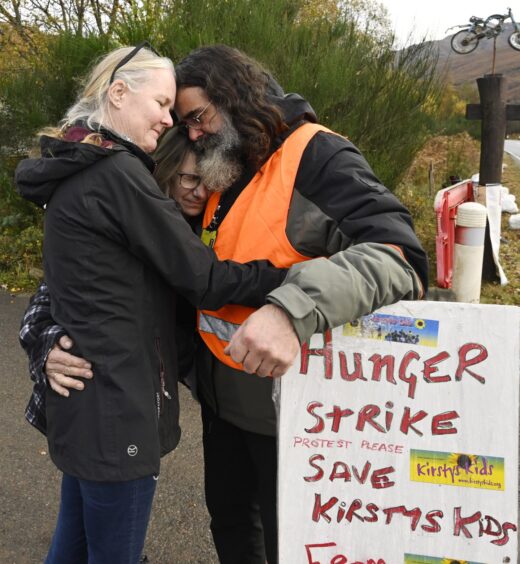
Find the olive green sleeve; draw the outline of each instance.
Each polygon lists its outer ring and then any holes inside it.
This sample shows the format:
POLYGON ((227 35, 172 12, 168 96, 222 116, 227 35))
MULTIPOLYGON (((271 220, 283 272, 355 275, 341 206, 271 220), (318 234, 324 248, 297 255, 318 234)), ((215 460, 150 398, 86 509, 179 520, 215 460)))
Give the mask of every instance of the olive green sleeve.
POLYGON ((396 248, 378 243, 362 243, 348 248, 333 255, 329 258, 318 258, 303 262, 292 266, 283 284, 268 295, 267 301, 283 308, 291 319, 301 343, 309 339, 311 335, 356 319, 386 305, 391 304, 403 299, 409 300, 420 299, 424 292, 420 281, 413 269, 396 248))

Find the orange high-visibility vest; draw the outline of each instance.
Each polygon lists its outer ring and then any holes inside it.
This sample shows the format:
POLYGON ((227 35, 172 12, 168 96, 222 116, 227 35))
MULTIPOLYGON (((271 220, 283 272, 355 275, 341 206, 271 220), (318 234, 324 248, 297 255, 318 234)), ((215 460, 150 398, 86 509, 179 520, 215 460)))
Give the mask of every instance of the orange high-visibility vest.
MULTIPOLYGON (((296 263, 310 259, 293 248, 286 235, 286 224, 295 181, 302 155, 312 137, 320 131, 331 131, 319 125, 307 123, 296 129, 270 157, 240 194, 218 228, 214 248, 219 260, 231 259, 243 263, 253 260, 267 259, 278 268, 287 268, 296 263)), ((216 311, 198 311, 198 330, 203 340, 214 355, 222 362, 231 367, 242 370, 242 365, 235 362, 223 352, 235 331, 255 309, 250 307, 234 305, 228 305, 216 311)), ((221 194, 213 193, 210 197, 204 214, 203 227, 208 226, 217 208, 221 194)))

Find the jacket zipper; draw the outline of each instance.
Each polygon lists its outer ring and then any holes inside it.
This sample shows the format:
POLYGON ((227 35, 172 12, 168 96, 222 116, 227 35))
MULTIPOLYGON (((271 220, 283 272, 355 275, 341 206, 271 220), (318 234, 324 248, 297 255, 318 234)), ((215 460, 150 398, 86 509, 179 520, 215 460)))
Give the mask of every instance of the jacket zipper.
POLYGON ((161 354, 160 343, 160 337, 155 337, 155 344, 159 362, 160 391, 158 401, 158 417, 162 411, 163 403, 163 397, 165 397, 169 400, 173 399, 170 394, 166 388, 165 379, 165 371, 163 359, 161 354))

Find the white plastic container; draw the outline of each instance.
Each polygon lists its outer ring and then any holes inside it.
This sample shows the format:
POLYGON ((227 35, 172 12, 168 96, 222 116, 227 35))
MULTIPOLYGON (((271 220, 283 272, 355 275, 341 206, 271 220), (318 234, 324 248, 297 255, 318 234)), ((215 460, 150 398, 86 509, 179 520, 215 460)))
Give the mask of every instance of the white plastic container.
POLYGON ((460 205, 457 209, 454 252, 454 269, 452 283, 452 288, 458 302, 479 303, 481 286, 483 257, 484 253, 484 242, 487 213, 486 207, 476 202, 467 202, 460 205))
POLYGON ((515 214, 510 216, 509 221, 509 227, 512 229, 520 229, 520 214, 515 214))

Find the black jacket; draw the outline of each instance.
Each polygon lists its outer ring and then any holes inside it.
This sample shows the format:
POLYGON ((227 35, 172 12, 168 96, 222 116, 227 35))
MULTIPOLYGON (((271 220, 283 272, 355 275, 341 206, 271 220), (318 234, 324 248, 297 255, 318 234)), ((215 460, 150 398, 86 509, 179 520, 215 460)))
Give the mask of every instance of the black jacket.
POLYGON ((171 285, 195 306, 218 308, 227 303, 262 305, 267 292, 280 284, 285 274, 260 263, 245 265, 217 261, 213 251, 203 245, 182 217, 175 203, 164 196, 151 176, 153 161, 135 146, 118 144, 112 149, 42 137, 42 158, 23 160, 16 172, 17 187, 23 196, 41 205, 46 204, 44 248, 44 270, 52 301, 52 315, 76 343, 73 353, 90 359, 95 376, 80 393, 72 391, 69 398, 64 398, 49 389, 46 396, 49 449, 53 460, 63 472, 86 479, 109 481, 128 480, 159 473, 159 456, 175 448, 179 440, 176 351, 174 337, 176 299, 171 285))

